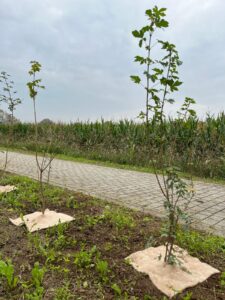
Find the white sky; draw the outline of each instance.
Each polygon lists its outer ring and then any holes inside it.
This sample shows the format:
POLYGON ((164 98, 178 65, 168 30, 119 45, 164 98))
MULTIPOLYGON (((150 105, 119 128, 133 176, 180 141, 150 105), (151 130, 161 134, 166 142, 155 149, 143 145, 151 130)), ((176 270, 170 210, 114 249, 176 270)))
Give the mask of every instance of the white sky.
MULTIPOLYGON (((0 58, 0 71, 6 71, 11 74, 23 103, 16 112, 16 116, 22 120, 29 121, 33 120, 32 109, 32 104, 27 92, 26 83, 29 79, 27 72, 29 68, 29 61, 38 60, 43 66, 42 78, 47 90, 40 93, 38 100, 38 119, 47 118, 64 121, 84 120, 106 119, 135 118, 144 107, 144 93, 142 89, 130 81, 130 75, 140 72, 139 65, 133 62, 134 56, 140 53, 137 41, 131 36, 131 31, 139 28, 146 24, 145 10, 156 5, 168 8, 167 18, 170 24, 170 28, 158 36, 176 44, 183 64, 180 69, 180 77, 184 83, 176 96, 178 104, 182 104, 184 97, 188 96, 196 99, 198 104, 196 108, 201 117, 207 112, 216 113, 225 109, 224 87, 225 83, 225 0, 160 0, 156 1, 136 0, 33 0, 0 0, 0 21, 1 35, 0 58)), ((169 107, 167 113, 172 113, 176 108, 169 107)))

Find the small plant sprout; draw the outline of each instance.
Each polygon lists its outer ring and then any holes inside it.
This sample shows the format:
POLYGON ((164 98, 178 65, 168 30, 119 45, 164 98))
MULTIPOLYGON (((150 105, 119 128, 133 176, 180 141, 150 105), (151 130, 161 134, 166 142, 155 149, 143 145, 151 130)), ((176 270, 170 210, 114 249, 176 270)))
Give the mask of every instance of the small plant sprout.
POLYGON ((93 263, 93 256, 96 254, 97 250, 96 246, 94 246, 88 251, 89 250, 84 250, 84 245, 81 250, 75 254, 74 264, 78 267, 81 268, 90 268, 93 263))
POLYGON ((223 272, 222 273, 220 277, 220 285, 222 289, 225 289, 225 271, 223 272))
POLYGON ((108 262, 104 260, 98 259, 97 260, 95 266, 96 270, 99 274, 100 278, 103 282, 107 282, 109 280, 108 275, 108 274, 110 271, 108 266, 108 262))
POLYGON ((8 289, 14 289, 17 285, 19 280, 17 276, 14 275, 15 272, 14 267, 10 260, 4 261, 5 260, 0 260, 0 280, 1 282, 3 278, 4 279, 6 283, 8 289))
MULTIPOLYGON (((28 82, 27 84, 29 91, 30 98, 32 99, 33 103, 34 120, 35 124, 35 138, 36 152, 35 150, 36 158, 36 162, 38 170, 38 176, 40 184, 40 193, 42 201, 42 214, 44 214, 46 207, 46 199, 44 194, 43 177, 45 171, 49 169, 49 173, 51 169, 51 164, 54 158, 54 156, 52 153, 49 157, 45 150, 41 159, 38 158, 38 125, 37 118, 36 103, 36 99, 38 94, 38 90, 40 89, 44 89, 45 88, 41 83, 42 80, 36 78, 36 74, 40 72, 41 70, 41 65, 39 62, 35 61, 31 61, 31 68, 28 74, 32 77, 32 81, 28 82)), ((48 173, 48 177, 49 179, 49 175, 48 173)))
POLYGON ((36 262, 34 265, 33 269, 31 271, 31 283, 33 287, 33 293, 29 293, 25 294, 25 299, 30 300, 42 300, 43 298, 44 291, 43 284, 44 276, 46 271, 45 267, 40 267, 39 262, 36 262))
POLYGON ((120 287, 115 283, 111 285, 111 288, 116 296, 121 297, 122 295, 122 291, 120 287))
POLYGON ((31 272, 32 278, 32 282, 35 287, 40 288, 38 287, 42 286, 43 281, 44 277, 46 271, 45 268, 41 268, 38 262, 37 261, 34 265, 34 266, 31 272))
POLYGON ((72 296, 74 296, 71 292, 69 288, 70 286, 70 282, 68 281, 66 281, 63 285, 55 290, 55 293, 54 300, 67 300, 74 299, 74 297, 72 296))

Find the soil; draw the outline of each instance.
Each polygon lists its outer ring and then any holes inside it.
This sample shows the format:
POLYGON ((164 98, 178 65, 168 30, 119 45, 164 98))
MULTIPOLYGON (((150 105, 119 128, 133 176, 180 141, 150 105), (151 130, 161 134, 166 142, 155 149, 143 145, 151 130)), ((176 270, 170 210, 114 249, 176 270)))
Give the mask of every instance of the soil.
MULTIPOLYGON (((15 268, 15 273, 22 282, 31 282, 31 271, 36 261, 42 266, 46 266, 46 271, 43 283, 44 291, 43 299, 54 299, 57 288, 62 287, 65 281, 69 282, 69 289, 72 294, 71 298, 61 298, 65 299, 108 299, 141 299, 145 300, 152 299, 167 299, 151 282, 148 276, 135 271, 133 267, 126 262, 125 258, 134 252, 145 248, 149 240, 152 246, 157 246, 163 243, 160 237, 161 220, 146 214, 121 208, 113 204, 94 199, 91 197, 65 190, 47 193, 53 196, 48 198, 48 208, 74 216, 76 220, 64 226, 62 237, 56 227, 51 230, 43 230, 35 234, 29 234, 25 227, 16 227, 9 222, 8 217, 18 217, 18 213, 28 214, 37 210, 40 204, 34 196, 21 202, 22 187, 10 195, 0 195, 1 208, 0 213, 0 247, 1 259, 10 258, 15 268), (92 264, 82 268, 77 266, 74 262, 74 256, 82 249, 89 250, 95 245, 101 259, 108 262, 109 271, 106 279, 102 278, 92 264), (113 212, 118 211, 133 218, 134 226, 124 224, 121 229, 112 219, 103 217, 105 209, 113 212), (35 246, 35 239, 44 245, 52 245, 57 240, 59 244, 55 249, 57 256, 52 258, 50 254, 46 256, 35 246), (112 287, 114 283, 121 289, 118 296, 112 287), (11 199, 17 199, 16 205, 11 199), (11 201, 6 201, 9 196, 11 201), (59 243, 63 236, 63 242, 59 243)), ((212 300, 225 300, 225 294, 220 285, 220 274, 211 277, 205 282, 187 290, 173 299, 212 300), (183 298, 189 292, 193 294, 191 298, 183 298)), ((26 299, 25 294, 34 292, 33 284, 28 284, 26 289, 20 283, 16 288, 9 290, 0 277, 0 299, 26 299)), ((209 256, 201 256, 201 261, 205 262, 222 271, 225 269, 225 258, 223 253, 213 253, 209 256)), ((38 189, 34 183, 33 194, 38 195, 38 189)), ((21 184, 17 177, 16 183, 21 184)))

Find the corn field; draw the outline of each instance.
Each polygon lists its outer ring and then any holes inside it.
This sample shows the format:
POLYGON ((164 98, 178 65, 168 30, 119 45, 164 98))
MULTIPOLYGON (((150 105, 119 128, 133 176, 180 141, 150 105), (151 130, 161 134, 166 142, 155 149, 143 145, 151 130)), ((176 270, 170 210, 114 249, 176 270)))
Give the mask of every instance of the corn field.
MULTIPOLYGON (((152 163, 152 159, 158 159, 160 140, 163 137, 165 146, 161 154, 169 158, 173 151, 174 164, 184 172, 191 172, 195 175, 204 177, 225 178, 225 114, 221 113, 217 117, 207 116, 204 121, 194 118, 190 118, 186 121, 179 119, 168 119, 163 126, 163 135, 162 128, 152 122, 147 129, 144 124, 138 124, 132 121, 125 120, 117 122, 108 121, 94 122, 77 122, 68 124, 60 123, 39 125, 39 143, 38 147, 40 152, 48 146, 51 151, 60 154, 91 159, 145 167, 149 167, 152 163)), ((34 125, 27 123, 20 123, 13 125, 14 139, 7 143, 7 137, 10 129, 10 125, 0 125, 0 145, 4 146, 8 145, 15 148, 27 150, 35 150, 34 135, 34 125)))

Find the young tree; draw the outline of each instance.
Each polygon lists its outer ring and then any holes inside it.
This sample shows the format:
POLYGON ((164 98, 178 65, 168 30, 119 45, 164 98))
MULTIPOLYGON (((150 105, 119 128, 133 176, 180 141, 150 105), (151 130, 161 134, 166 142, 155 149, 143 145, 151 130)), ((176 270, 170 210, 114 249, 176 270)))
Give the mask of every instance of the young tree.
POLYGON ((48 178, 49 180, 49 175, 51 168, 51 164, 54 158, 54 154, 53 153, 49 154, 47 150, 48 149, 43 149, 42 157, 38 157, 38 124, 37 120, 36 101, 37 96, 38 92, 39 89, 43 89, 45 88, 41 83, 42 80, 36 78, 36 74, 40 72, 41 70, 41 65, 39 62, 35 61, 31 61, 30 64, 31 64, 31 68, 29 72, 30 77, 31 75, 32 81, 28 82, 27 84, 29 91, 30 98, 32 99, 33 103, 34 120, 35 130, 35 145, 36 149, 35 154, 36 161, 38 172, 38 176, 40 184, 40 193, 42 201, 42 214, 44 214, 46 207, 46 199, 44 193, 43 177, 46 170, 49 170, 48 174, 48 178))
POLYGON ((9 130, 8 134, 7 143, 5 154, 5 158, 3 170, 3 175, 8 163, 8 149, 9 145, 13 142, 14 138, 14 129, 13 127, 15 119, 14 114, 15 111, 17 106, 22 103, 21 99, 16 96, 17 92, 14 88, 14 82, 10 79, 10 75, 4 71, 3 70, 0 74, 0 83, 2 83, 3 87, 3 94, 0 94, 0 102, 3 102, 7 104, 9 112, 9 120, 7 120, 7 124, 9 121, 9 130))
POLYGON ((8 109, 10 113, 10 124, 13 125, 14 123, 14 118, 15 120, 14 114, 16 107, 17 106, 22 103, 21 99, 18 97, 16 97, 17 91, 14 90, 14 82, 10 80, 10 78, 11 76, 7 73, 3 71, 2 71, 0 75, 0 82, 4 85, 3 88, 4 94, 0 95, 0 101, 1 101, 5 102, 8 106, 8 109))
MULTIPOLYGON (((166 211, 167 221, 162 233, 162 235, 165 239, 166 252, 164 258, 165 263, 172 264, 177 263, 174 247, 179 221, 181 218, 187 221, 187 212, 188 206, 194 194, 192 179, 188 182, 180 178, 179 173, 179 169, 173 165, 175 160, 175 143, 172 139, 168 140, 166 133, 167 128, 165 117, 165 104, 168 103, 172 104, 176 101, 170 96, 173 92, 178 91, 179 87, 182 83, 179 79, 178 72, 178 68, 182 63, 175 45, 165 41, 159 40, 153 41, 153 35, 156 31, 156 29, 165 28, 169 26, 168 22, 163 18, 166 16, 166 8, 155 7, 146 11, 146 15, 148 18, 148 25, 139 30, 133 31, 133 36, 139 40, 139 47, 144 47, 147 52, 146 57, 136 56, 135 61, 145 66, 144 76, 146 84, 142 84, 142 79, 138 76, 130 76, 135 83, 140 84, 146 89, 146 104, 145 113, 141 112, 140 115, 145 121, 148 129, 150 117, 157 128, 158 140, 157 157, 151 157, 152 165, 154 166, 155 174, 158 184, 164 198, 164 207, 166 211), (161 59, 153 59, 152 55, 152 51, 153 46, 160 46, 160 52, 165 53, 161 59), (163 174, 159 175, 158 169, 163 174)), ((189 115, 195 116, 195 112, 189 107, 196 102, 190 98, 186 98, 180 113, 185 118, 189 115)), ((148 130, 146 136, 148 138, 148 130)))

